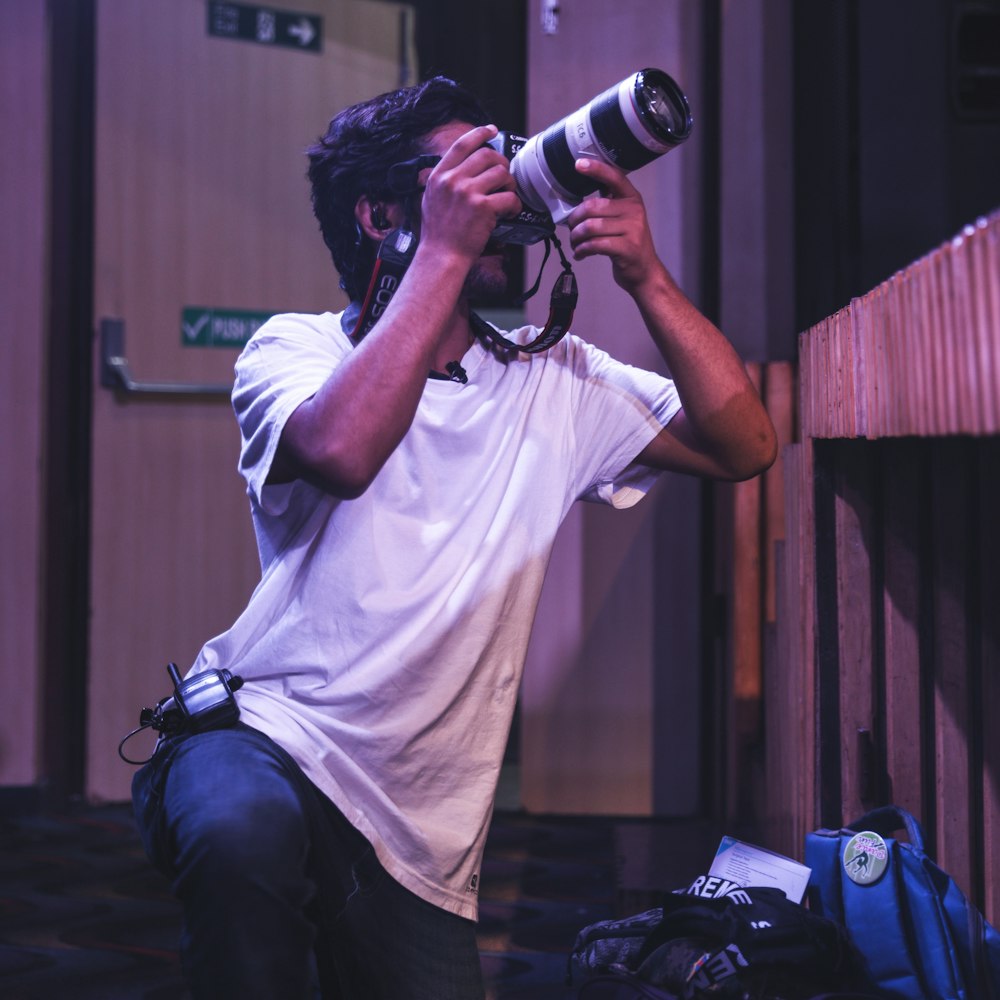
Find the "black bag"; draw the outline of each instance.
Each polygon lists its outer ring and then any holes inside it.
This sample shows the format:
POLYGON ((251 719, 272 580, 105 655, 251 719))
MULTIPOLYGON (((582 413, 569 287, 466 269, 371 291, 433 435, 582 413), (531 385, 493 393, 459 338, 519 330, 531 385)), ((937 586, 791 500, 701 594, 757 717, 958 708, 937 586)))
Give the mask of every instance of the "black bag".
POLYGON ((648 937, 661 921, 663 916, 662 907, 657 907, 626 918, 596 922, 582 929, 577 935, 569 960, 568 978, 570 982, 604 974, 631 973, 637 966, 637 959, 648 937))
MULTIPOLYGON (((863 983, 853 951, 842 928, 794 903, 776 888, 740 888, 721 898, 706 898, 680 893, 666 893, 661 908, 641 914, 631 920, 592 925, 579 933, 570 966, 590 977, 620 976, 620 988, 650 984, 681 1000, 702 997, 765 1000, 807 1000, 818 995, 855 990, 863 983)), ((618 981, 605 979, 607 989, 618 981)))
POLYGON ((664 901, 663 920, 649 937, 639 957, 639 974, 676 990, 685 998, 704 995, 777 997, 792 1000, 859 985, 856 960, 843 929, 831 921, 815 915, 787 898, 781 890, 768 887, 748 887, 717 899, 670 894, 664 901))
POLYGON ((676 994, 667 992, 634 976, 608 974, 598 976, 588 981, 580 990, 578 994, 579 1000, 677 1000, 676 994))
MULTIPOLYGON (((579 1000, 679 1000, 678 995, 648 984, 634 976, 602 975, 587 982, 578 993, 579 1000)), ((878 1000, 869 994, 838 992, 832 993, 823 993, 810 998, 810 1000, 878 1000)))

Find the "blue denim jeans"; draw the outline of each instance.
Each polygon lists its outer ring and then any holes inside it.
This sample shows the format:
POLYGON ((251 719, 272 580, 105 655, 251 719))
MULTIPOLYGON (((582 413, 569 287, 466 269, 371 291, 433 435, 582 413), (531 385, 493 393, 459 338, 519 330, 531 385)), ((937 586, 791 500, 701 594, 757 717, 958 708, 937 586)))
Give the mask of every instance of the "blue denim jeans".
POLYGON ((151 859, 170 879, 183 908, 182 960, 194 997, 207 1000, 322 997, 326 1000, 481 1000, 485 995, 473 923, 427 903, 398 884, 380 865, 371 846, 303 774, 285 751, 259 732, 240 723, 232 728, 167 739, 133 780, 133 801, 140 834, 151 859))

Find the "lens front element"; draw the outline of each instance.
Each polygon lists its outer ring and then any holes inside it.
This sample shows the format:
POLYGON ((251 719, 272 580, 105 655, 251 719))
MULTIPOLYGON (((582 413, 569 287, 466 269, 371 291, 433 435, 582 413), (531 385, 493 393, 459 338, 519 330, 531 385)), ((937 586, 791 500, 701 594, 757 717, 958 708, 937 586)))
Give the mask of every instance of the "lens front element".
POLYGON ((651 162, 688 138, 692 125, 688 102, 677 84, 662 70, 644 69, 623 80, 545 131, 530 138, 512 160, 511 167, 522 201, 536 210, 550 212, 555 222, 560 223, 584 197, 597 188, 594 182, 575 171, 575 161, 583 157, 597 158, 629 172, 651 162))
POLYGON ((645 125, 664 143, 670 146, 678 145, 689 137, 693 124, 690 110, 686 97, 677 85, 667 74, 655 69, 647 69, 637 73, 634 92, 638 113, 645 125))

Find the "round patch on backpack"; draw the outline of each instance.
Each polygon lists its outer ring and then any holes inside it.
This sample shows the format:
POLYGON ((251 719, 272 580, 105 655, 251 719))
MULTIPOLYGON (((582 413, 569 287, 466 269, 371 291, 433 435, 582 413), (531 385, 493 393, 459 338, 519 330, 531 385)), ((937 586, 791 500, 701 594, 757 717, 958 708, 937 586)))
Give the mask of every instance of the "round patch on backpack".
POLYGON ((855 883, 863 886, 872 884, 879 880, 888 867, 888 849, 884 839, 877 833, 865 830, 854 835, 846 845, 843 856, 843 866, 848 877, 855 883))

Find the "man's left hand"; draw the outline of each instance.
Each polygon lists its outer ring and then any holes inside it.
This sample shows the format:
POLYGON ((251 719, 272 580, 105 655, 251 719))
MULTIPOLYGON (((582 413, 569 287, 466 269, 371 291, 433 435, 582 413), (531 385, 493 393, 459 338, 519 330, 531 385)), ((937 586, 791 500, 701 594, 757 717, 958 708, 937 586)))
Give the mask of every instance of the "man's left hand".
POLYGON ((570 232, 570 245, 577 260, 596 255, 606 256, 611 260, 614 279, 625 291, 634 295, 658 268, 662 268, 655 251, 643 201, 640 194, 620 169, 596 159, 579 159, 576 163, 576 170, 600 185, 600 190, 584 199, 565 220, 570 232))

